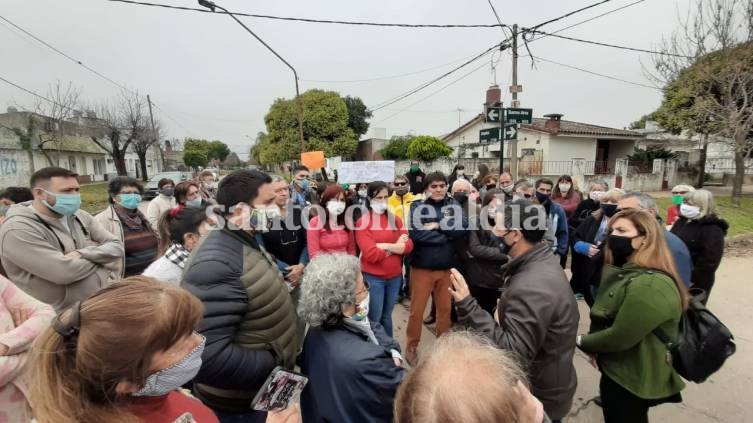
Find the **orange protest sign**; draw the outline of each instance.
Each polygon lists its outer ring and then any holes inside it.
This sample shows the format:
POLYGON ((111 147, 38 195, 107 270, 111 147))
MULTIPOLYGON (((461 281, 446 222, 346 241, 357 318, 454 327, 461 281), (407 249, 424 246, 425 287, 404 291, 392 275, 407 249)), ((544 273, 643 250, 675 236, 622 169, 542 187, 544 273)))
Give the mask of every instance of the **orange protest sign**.
POLYGON ((314 151, 310 152, 305 152, 301 154, 301 163, 305 166, 311 170, 323 168, 326 166, 325 156, 323 151, 314 151))

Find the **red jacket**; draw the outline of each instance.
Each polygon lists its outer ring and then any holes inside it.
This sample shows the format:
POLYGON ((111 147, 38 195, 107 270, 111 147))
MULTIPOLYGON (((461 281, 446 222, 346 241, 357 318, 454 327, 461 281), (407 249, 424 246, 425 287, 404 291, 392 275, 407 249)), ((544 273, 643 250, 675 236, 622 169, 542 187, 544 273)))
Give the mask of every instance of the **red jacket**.
POLYGON ((355 241, 353 231, 347 231, 344 229, 331 228, 327 230, 323 228, 317 229, 320 225, 318 216, 314 216, 310 221, 310 226, 307 232, 307 239, 308 253, 311 260, 319 254, 323 254, 344 253, 356 256, 355 241))
POLYGON ((175 390, 166 395, 157 397, 134 397, 130 409, 135 415, 145 422, 156 423, 173 423, 177 421, 194 421, 200 423, 219 423, 219 421, 212 411, 198 400, 175 390))
POLYGON ((362 216, 356 223, 356 240, 361 252, 361 271, 379 278, 389 279, 402 275, 402 257, 410 253, 414 247, 411 239, 407 241, 403 255, 393 254, 388 255, 387 252, 377 247, 377 243, 396 243, 400 236, 407 233, 403 226, 400 218, 384 213, 380 215, 369 213, 362 216), (390 228, 389 223, 390 217, 396 225, 390 228))
POLYGON ((570 219, 573 214, 577 208, 581 201, 581 196, 577 191, 575 192, 569 193, 569 196, 565 196, 559 195, 558 196, 552 195, 552 200, 561 206, 564 210, 567 218, 570 219))

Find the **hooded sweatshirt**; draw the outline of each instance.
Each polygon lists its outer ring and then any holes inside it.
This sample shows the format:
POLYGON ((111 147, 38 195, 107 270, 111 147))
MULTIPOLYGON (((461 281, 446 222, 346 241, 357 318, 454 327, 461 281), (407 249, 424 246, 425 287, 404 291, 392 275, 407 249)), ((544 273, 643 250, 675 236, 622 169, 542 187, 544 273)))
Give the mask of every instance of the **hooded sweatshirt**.
POLYGON ((119 264, 124 251, 122 243, 95 221, 89 213, 79 209, 73 216, 56 219, 40 214, 31 206, 31 201, 11 206, 0 229, 0 256, 7 275, 18 287, 39 300, 53 306, 56 311, 61 311, 77 301, 83 300, 93 293, 106 286, 116 277, 113 272, 119 264), (65 257, 69 252, 77 251, 81 258, 65 257))

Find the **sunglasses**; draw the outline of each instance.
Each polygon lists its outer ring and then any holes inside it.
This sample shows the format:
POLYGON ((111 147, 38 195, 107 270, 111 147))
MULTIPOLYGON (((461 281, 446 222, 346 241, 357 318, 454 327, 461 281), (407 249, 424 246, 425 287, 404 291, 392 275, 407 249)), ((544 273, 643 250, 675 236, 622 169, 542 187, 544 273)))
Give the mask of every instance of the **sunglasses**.
POLYGON ((525 198, 532 198, 532 195, 530 194, 518 194, 516 195, 521 196, 525 198))
POLYGON ((396 182, 392 185, 397 186, 405 186, 408 184, 404 182, 396 182))

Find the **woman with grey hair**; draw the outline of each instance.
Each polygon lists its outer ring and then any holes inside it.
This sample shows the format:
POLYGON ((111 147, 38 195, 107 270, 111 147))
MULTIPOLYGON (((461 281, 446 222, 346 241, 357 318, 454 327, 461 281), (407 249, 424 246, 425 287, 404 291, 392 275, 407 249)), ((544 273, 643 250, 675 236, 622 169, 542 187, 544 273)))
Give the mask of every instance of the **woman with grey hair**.
POLYGON ((690 253, 693 266, 691 277, 691 289, 695 288, 705 290, 705 295, 701 301, 706 304, 715 280, 715 273, 721 261, 725 244, 724 238, 727 233, 729 225, 725 220, 719 217, 712 193, 704 189, 686 192, 683 202, 679 208, 679 217, 672 227, 671 232, 676 235, 685 243, 690 253))
POLYGON ((602 179, 595 179, 589 182, 586 197, 582 200, 569 220, 569 225, 575 229, 576 229, 591 215, 595 212, 600 209, 600 199, 609 189, 608 183, 602 179))
POLYGON ((393 403, 397 389, 403 378, 404 372, 398 343, 386 334, 381 325, 368 319, 369 292, 360 270, 359 259, 354 256, 342 254, 322 254, 313 259, 306 268, 301 286, 301 295, 298 306, 298 316, 311 326, 304 342, 303 351, 299 359, 302 373, 308 376, 309 382, 301 397, 303 420, 308 422, 347 421, 391 422, 393 417, 393 403))

